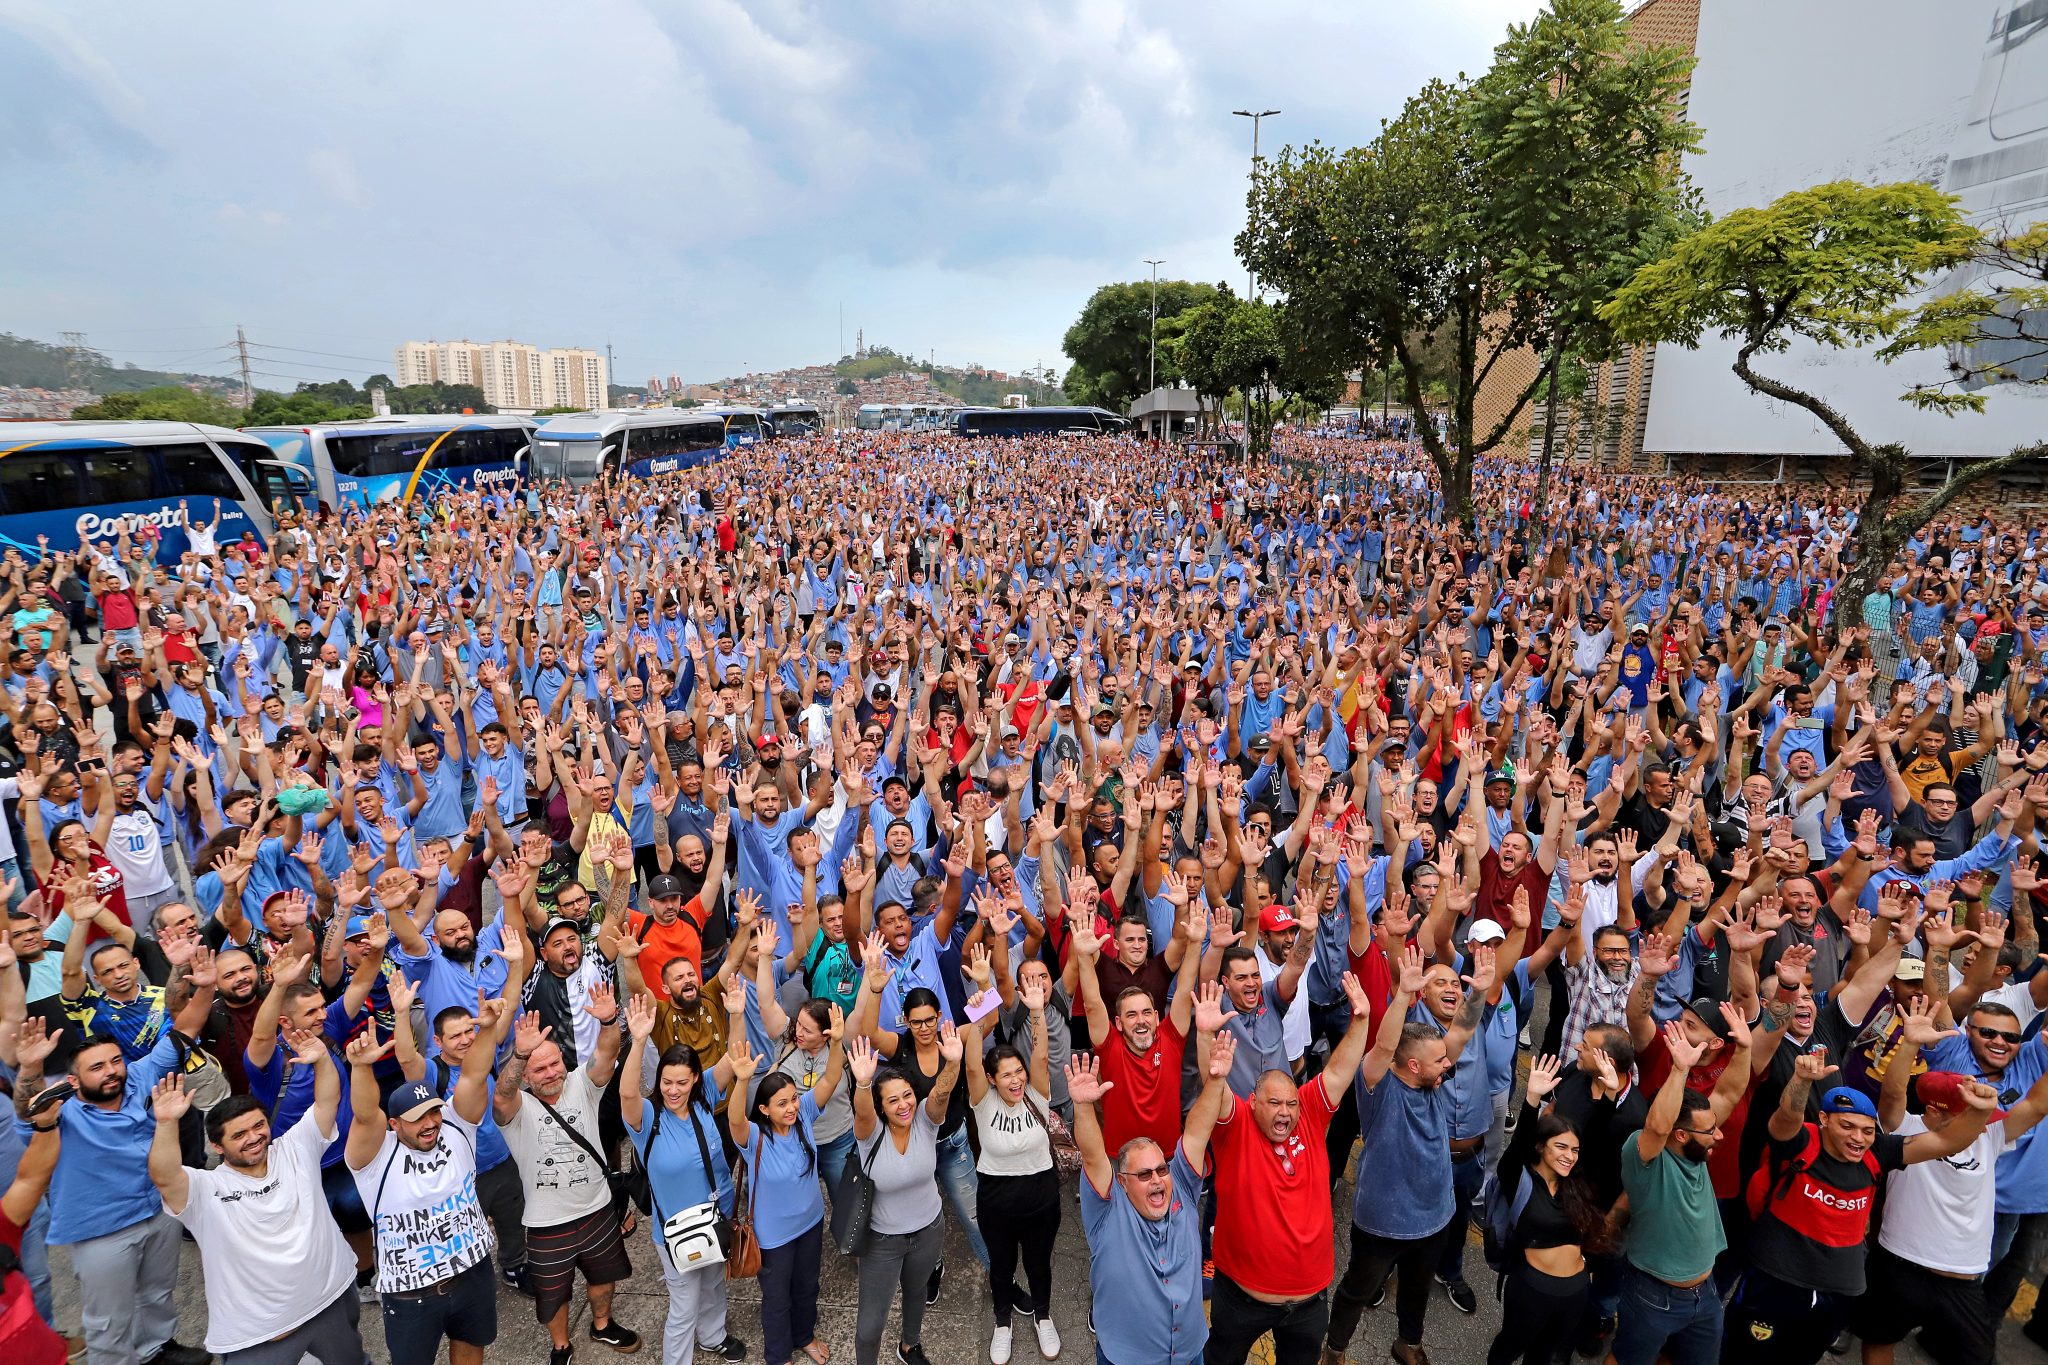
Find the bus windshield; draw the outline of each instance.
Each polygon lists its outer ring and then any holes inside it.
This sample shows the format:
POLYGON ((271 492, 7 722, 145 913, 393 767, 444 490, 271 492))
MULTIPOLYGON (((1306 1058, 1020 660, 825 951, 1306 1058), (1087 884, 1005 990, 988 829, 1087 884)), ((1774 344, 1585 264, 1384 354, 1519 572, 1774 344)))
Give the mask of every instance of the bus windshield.
POLYGON ((595 476, 601 466, 603 445, 600 439, 562 439, 538 438, 532 444, 531 473, 535 479, 551 479, 568 478, 587 480, 595 476))

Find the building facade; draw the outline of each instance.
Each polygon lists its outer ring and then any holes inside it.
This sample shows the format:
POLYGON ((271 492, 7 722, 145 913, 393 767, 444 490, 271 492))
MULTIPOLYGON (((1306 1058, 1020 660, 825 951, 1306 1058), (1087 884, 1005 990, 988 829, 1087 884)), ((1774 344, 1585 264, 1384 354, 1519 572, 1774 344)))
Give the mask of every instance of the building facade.
POLYGON ((394 378, 399 386, 436 383, 477 385, 490 406, 502 411, 533 411, 549 407, 602 408, 608 391, 608 371, 604 353, 585 348, 545 349, 511 340, 481 343, 462 341, 407 341, 396 348, 394 378))

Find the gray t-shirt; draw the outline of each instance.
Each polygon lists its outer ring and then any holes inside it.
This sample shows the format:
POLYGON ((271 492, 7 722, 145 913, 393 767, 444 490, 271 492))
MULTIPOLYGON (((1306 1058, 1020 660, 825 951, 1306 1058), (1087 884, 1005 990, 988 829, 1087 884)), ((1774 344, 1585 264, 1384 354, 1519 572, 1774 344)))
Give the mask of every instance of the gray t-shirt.
POLYGON ((877 1234, 902 1235, 919 1232, 941 1216, 941 1201, 936 1181, 936 1127, 929 1117, 923 1101, 915 1107, 906 1151, 898 1152, 885 1120, 879 1120, 876 1135, 856 1144, 851 1160, 873 1163, 866 1168, 875 1184, 875 1197, 870 1216, 870 1229, 877 1234))
MULTIPOLYGON (((1064 1112, 1069 1099, 1065 1074, 1067 1064, 1073 1053, 1069 1021, 1073 1006, 1061 986, 1055 986, 1046 1008, 1046 1019, 1049 1055, 1047 1061, 1052 1104, 1064 1112)), ((1034 1042, 1029 1010, 1020 999, 1012 1007, 1000 1011, 997 1017, 999 1026, 998 1041, 1015 1047, 1029 1066, 1034 1042)))
MULTIPOLYGON (((851 1075, 842 1075, 841 1082, 820 1110, 814 1129, 814 1139, 820 1143, 833 1141, 852 1131, 851 1075)), ((791 1076, 803 1093, 810 1093, 822 1079, 829 1059, 829 1048, 821 1048, 816 1054, 809 1054, 791 1045, 785 1049, 786 1054, 776 1063, 776 1070, 791 1076)))

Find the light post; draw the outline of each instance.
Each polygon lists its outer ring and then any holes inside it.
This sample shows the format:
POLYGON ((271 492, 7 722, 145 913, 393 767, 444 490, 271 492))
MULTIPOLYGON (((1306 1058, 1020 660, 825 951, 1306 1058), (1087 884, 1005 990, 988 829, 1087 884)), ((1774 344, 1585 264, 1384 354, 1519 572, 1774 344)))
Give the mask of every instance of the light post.
MULTIPOLYGON (((1281 111, 1272 109, 1257 112, 1241 109, 1232 112, 1236 116, 1246 117, 1251 120, 1253 125, 1252 156, 1251 176, 1255 187, 1259 157, 1258 147, 1261 120, 1265 117, 1278 115, 1281 111)), ((1257 296, 1255 274, 1248 265, 1248 298, 1255 300, 1257 296)))
POLYGON ((1148 392, 1156 390, 1156 331, 1157 309, 1157 270, 1163 259, 1146 258, 1145 263, 1152 267, 1150 314, 1150 354, 1148 376, 1148 392))

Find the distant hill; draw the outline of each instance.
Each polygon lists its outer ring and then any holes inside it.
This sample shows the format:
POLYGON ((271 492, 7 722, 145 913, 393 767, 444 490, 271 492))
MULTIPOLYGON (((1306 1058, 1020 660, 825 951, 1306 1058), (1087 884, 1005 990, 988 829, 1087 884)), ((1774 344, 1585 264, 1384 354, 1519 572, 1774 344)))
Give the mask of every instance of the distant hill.
POLYGON ((885 347, 874 347, 861 356, 841 359, 833 368, 839 376, 857 381, 878 379, 891 374, 910 372, 921 374, 937 388, 971 406, 998 406, 1009 393, 1023 392, 1032 404, 1059 404, 1067 401, 1059 387, 1016 376, 996 378, 982 371, 943 366, 902 356, 885 347))
MULTIPOLYGON (((0 332, 0 386, 60 389, 72 386, 72 356, 68 348, 0 332)), ((166 386, 183 386, 197 381, 213 387, 226 387, 227 382, 218 377, 139 369, 131 364, 117 365, 102 353, 89 349, 84 352, 84 386, 97 394, 132 392, 166 386)))

